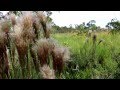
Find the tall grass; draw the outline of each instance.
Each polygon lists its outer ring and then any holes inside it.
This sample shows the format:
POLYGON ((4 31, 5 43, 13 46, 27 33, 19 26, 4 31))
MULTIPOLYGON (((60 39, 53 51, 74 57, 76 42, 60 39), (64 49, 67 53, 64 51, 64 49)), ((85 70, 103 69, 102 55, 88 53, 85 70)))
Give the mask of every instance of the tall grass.
MULTIPOLYGON (((52 79, 59 78, 61 77, 57 76, 55 70, 59 70, 58 68, 56 69, 52 66, 55 66, 55 63, 51 63, 55 61, 59 64, 56 65, 59 66, 63 63, 60 62, 67 62, 65 61, 69 59, 69 51, 64 46, 64 48, 60 45, 62 52, 62 56, 61 56, 61 52, 57 54, 57 55, 61 57, 58 60, 56 54, 53 58, 53 53, 55 54, 58 52, 53 52, 58 49, 59 49, 58 45, 55 40, 50 37, 50 24, 47 19, 43 12, 39 11, 35 13, 31 11, 24 11, 20 16, 16 18, 14 14, 10 14, 8 17, 8 19, 4 19, 0 21, 0 50, 1 48, 0 55, 0 78, 3 79, 7 78, 14 79, 30 79, 35 78, 52 79), (41 33, 42 30, 43 32, 43 37, 40 37, 41 33)), ((59 72, 63 74, 63 70, 59 72)), ((64 66, 63 64, 62 67, 64 66)))
POLYGON ((104 79, 115 78, 119 78, 119 58, 120 54, 119 56, 120 47, 119 49, 120 42, 119 44, 120 36, 120 35, 116 33, 116 35, 110 34, 106 32, 100 32, 95 34, 97 34, 97 36, 92 33, 92 36, 88 38, 85 34, 78 35, 75 33, 71 33, 57 34, 53 34, 52 37, 53 37, 59 41, 60 43, 61 44, 70 48, 71 54, 71 62, 69 62, 69 64, 66 68, 66 73, 65 71, 63 77, 70 79, 72 78, 75 79, 104 79))
POLYGON ((34 13, 30 11, 31 12, 23 12, 20 16, 16 18, 14 14, 11 14, 8 19, 1 20, 0 23, 0 78, 3 79, 9 78, 10 79, 62 79, 60 78, 67 79, 101 79, 120 78, 120 44, 119 39, 120 41, 120 35, 119 33, 111 34, 113 33, 103 32, 93 32, 89 31, 88 34, 84 33, 79 34, 75 33, 63 33, 51 34, 50 36, 50 24, 43 12, 39 11, 35 13, 34 11, 34 13))

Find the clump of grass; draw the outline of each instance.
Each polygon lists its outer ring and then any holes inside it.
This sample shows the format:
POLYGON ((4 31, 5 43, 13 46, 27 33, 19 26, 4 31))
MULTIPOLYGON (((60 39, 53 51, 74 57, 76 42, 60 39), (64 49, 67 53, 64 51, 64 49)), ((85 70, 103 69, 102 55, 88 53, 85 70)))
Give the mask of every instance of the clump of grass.
POLYGON ((70 56, 69 51, 67 48, 61 46, 54 40, 50 38, 50 32, 51 26, 48 19, 44 14, 44 13, 39 11, 35 13, 26 11, 25 12, 21 12, 23 13, 17 17, 16 18, 15 14, 10 14, 9 17, 0 21, 1 26, 0 35, 0 47, 1 51, 0 52, 0 78, 9 78, 9 68, 11 71, 10 72, 11 78, 21 78, 20 74, 21 75, 22 73, 22 78, 30 78, 37 75, 33 75, 34 73, 32 66, 35 66, 35 69, 38 75, 40 73, 44 79, 55 79, 56 77, 55 75, 57 71, 59 74, 59 76, 62 72, 66 62, 68 61, 70 56), (40 30, 43 29, 44 33, 44 38, 41 39, 39 35, 40 35, 40 30), (6 47, 8 47, 9 51, 9 55, 7 52, 8 51, 6 47), (8 61, 8 56, 11 59, 9 60, 8 61), (10 63, 10 69, 9 66, 9 61, 10 63), (11 65, 12 65, 12 69, 11 70, 11 65), (14 76, 13 74, 12 72, 14 72, 14 76), (17 54, 15 53, 16 51, 17 53, 17 54), (33 60, 33 61, 31 60, 32 58, 33 60), (19 67, 20 64, 20 69, 19 67), (21 69, 21 73, 20 71, 21 69), (31 73, 32 71, 32 75, 31 73))
POLYGON ((68 43, 68 47, 70 47, 71 55, 71 60, 72 60, 71 64, 71 68, 66 69, 63 75, 65 78, 74 79, 87 79, 94 78, 94 79, 99 77, 99 79, 102 79, 115 78, 114 75, 115 77, 114 72, 117 76, 117 78, 119 78, 117 73, 119 70, 117 71, 117 67, 118 65, 116 61, 117 59, 119 62, 119 47, 118 47, 120 44, 118 41, 119 41, 120 35, 118 34, 114 35, 116 36, 109 35, 103 32, 95 32, 97 33, 97 37, 95 43, 97 45, 93 45, 93 37, 89 38, 89 43, 87 42, 84 44, 85 39, 84 34, 80 36, 72 37, 70 36, 74 34, 66 33, 60 34, 56 34, 55 33, 54 38, 57 39, 63 46, 65 41, 65 43, 68 43), (94 52, 93 49, 94 48, 95 48, 95 54, 93 55, 92 53, 94 52), (78 69, 75 70, 75 69, 78 64, 78 69), (101 38, 103 39, 102 41, 100 40, 101 38), (95 46, 97 47, 93 47, 94 46, 95 46), (100 41, 100 45, 99 43, 100 41))
POLYGON ((64 65, 65 65, 65 61, 66 63, 69 59, 70 55, 68 48, 62 47, 60 47, 54 39, 50 39, 50 38, 48 39, 44 38, 39 40, 38 40, 36 44, 33 48, 33 52, 34 54, 33 56, 35 61, 33 62, 35 62, 34 64, 37 70, 40 70, 38 69, 39 65, 36 65, 36 61, 37 63, 38 61, 40 62, 40 66, 43 67, 44 65, 48 65, 52 64, 50 62, 54 62, 52 63, 53 67, 53 68, 55 71, 57 75, 57 71, 59 75, 62 73, 64 65), (37 53, 37 57, 36 58, 35 53, 37 53), (52 57, 50 60, 50 56, 52 56, 52 57), (54 60, 52 61, 51 60, 52 58, 54 60))
MULTIPOLYGON (((40 41, 36 42, 35 42, 35 38, 38 39, 39 32, 38 32, 41 27, 42 26, 40 26, 42 22, 43 26, 43 27, 45 30, 49 28, 45 27, 47 26, 45 19, 46 21, 46 19, 44 15, 42 14, 40 18, 39 16, 40 20, 36 20, 39 18, 37 17, 30 12, 24 12, 23 15, 20 16, 19 20, 17 20, 17 23, 15 27, 16 29, 15 33, 19 35, 16 36, 17 41, 16 42, 18 41, 18 43, 16 43, 17 51, 18 51, 19 55, 20 57, 20 53, 19 52, 23 52, 21 51, 20 51, 21 49, 19 51, 20 46, 24 45, 22 46, 26 48, 26 50, 25 48, 24 54, 25 56, 23 57, 27 57, 27 62, 28 62, 28 54, 30 51, 30 54, 33 60, 36 71, 38 72, 40 70, 38 69, 39 65, 37 64, 39 59, 41 66, 42 66, 47 63, 47 60, 49 52, 49 48, 48 44, 49 44, 47 40, 46 41, 41 39, 40 41), (34 49, 32 48, 35 43, 37 44, 37 48, 38 46, 37 51, 38 49, 37 54, 37 58, 34 49), (25 51, 29 51, 27 52, 25 52, 25 51), (21 44, 20 42, 21 40, 21 44), (38 61, 37 59, 38 57, 38 61)), ((29 64, 27 63, 27 64, 28 66, 29 64)), ((47 32, 46 33, 47 35, 47 32)))
POLYGON ((33 43, 34 37, 34 32, 32 26, 33 22, 32 24, 32 18, 31 13, 26 13, 26 14, 21 16, 20 19, 21 20, 17 22, 20 22, 16 24, 18 25, 15 26, 15 35, 16 33, 15 39, 15 43, 18 53, 21 66, 23 75, 23 77, 25 77, 25 73, 24 75, 25 69, 25 65, 28 72, 29 76, 30 75, 30 71, 29 58, 28 56, 31 43, 33 43))

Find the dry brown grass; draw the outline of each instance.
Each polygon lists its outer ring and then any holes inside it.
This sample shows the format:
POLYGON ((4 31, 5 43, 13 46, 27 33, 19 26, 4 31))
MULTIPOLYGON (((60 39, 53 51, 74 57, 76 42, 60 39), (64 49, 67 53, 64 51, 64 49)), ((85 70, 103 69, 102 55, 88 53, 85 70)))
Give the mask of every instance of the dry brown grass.
POLYGON ((28 45, 23 39, 19 39, 19 41, 18 43, 18 39, 15 40, 17 40, 15 44, 16 44, 17 51, 19 56, 19 61, 22 71, 23 79, 25 76, 25 71, 26 73, 25 69, 26 71, 27 60, 28 46, 28 45))
POLYGON ((16 62, 21 65, 20 66, 22 71, 22 77, 25 78, 27 77, 30 78, 30 64, 32 63, 31 59, 33 59, 33 61, 35 68, 38 73, 40 72, 44 79, 55 79, 55 74, 54 70, 59 72, 60 74, 63 70, 63 67, 65 62, 69 59, 69 51, 68 49, 63 47, 59 47, 58 43, 54 40, 50 38, 50 28, 51 30, 50 22, 49 24, 46 16, 45 16, 43 12, 37 11, 39 12, 35 13, 28 11, 24 11, 20 16, 16 18, 15 14, 10 14, 9 17, 0 21, 0 78, 4 78, 4 76, 7 76, 9 79, 9 61, 12 65, 13 70, 15 70, 14 67, 15 62, 16 62), (40 34, 40 30, 44 29, 42 30, 44 30, 44 38, 41 39, 39 36, 40 34), (52 62, 54 71, 49 67, 52 62), (18 61, 15 61, 15 58, 18 58, 18 61), (49 61, 52 59, 51 56, 53 57, 53 61, 49 61), (8 55, 10 58, 10 60, 8 60, 8 55), (18 57, 15 57, 15 55, 18 55, 18 57), (7 51, 7 47, 9 47, 8 49, 7 51), (17 50, 17 54, 15 53, 17 50), (28 74, 29 72, 29 76, 27 76, 28 74), (8 51, 9 53, 6 52, 8 51))
POLYGON ((9 16, 13 26, 16 24, 16 18, 15 14, 11 13, 10 16, 9 16))
POLYGON ((49 28, 47 24, 49 23, 47 23, 47 19, 46 16, 42 13, 44 12, 39 11, 38 13, 37 11, 37 15, 40 20, 40 22, 43 28, 44 32, 44 37, 49 38, 50 36, 50 32, 49 28))
POLYGON ((1 29, 2 31, 6 33, 9 33, 10 29, 10 21, 8 20, 2 20, 0 21, 1 29))
POLYGON ((3 78, 9 78, 9 66, 7 53, 6 42, 5 33, 0 32, 0 76, 1 80, 3 78))
POLYGON ((38 39, 37 46, 37 51, 38 59, 40 62, 41 66, 44 66, 42 65, 47 64, 47 60, 49 55, 49 50, 50 50, 48 41, 46 40, 48 39, 40 39, 39 41, 38 39))
POLYGON ((50 69, 51 68, 47 65, 43 65, 40 69, 42 77, 44 78, 42 79, 55 79, 55 75, 54 70, 50 69))
POLYGON ((33 16, 33 27, 35 31, 36 39, 38 39, 40 34, 39 33, 39 32, 42 27, 39 19, 34 13, 33 16))
POLYGON ((59 73, 59 76, 62 72, 66 61, 69 60, 69 54, 70 54, 67 48, 61 47, 55 47, 52 52, 53 62, 53 67, 55 71, 59 73))

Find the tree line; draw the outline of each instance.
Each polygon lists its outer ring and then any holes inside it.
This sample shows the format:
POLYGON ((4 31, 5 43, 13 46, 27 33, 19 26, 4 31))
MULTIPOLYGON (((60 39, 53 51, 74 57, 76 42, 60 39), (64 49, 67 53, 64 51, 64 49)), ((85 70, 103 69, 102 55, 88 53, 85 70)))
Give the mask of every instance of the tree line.
MULTIPOLYGON (((80 24, 76 24, 74 28, 70 23, 69 27, 65 26, 61 26, 61 27, 57 25, 52 21, 54 20, 50 17, 52 14, 52 12, 50 11, 42 11, 45 12, 49 21, 50 22, 51 22, 52 27, 52 31, 56 33, 64 33, 77 31, 78 32, 85 32, 89 30, 94 30, 98 31, 105 30, 110 30, 115 32, 118 31, 116 32, 120 31, 120 21, 115 18, 111 19, 111 21, 106 24, 106 29, 101 28, 101 27, 96 25, 96 21, 94 20, 90 20, 90 21, 86 23, 84 22, 80 24)), ((13 13, 17 16, 18 16, 23 13, 21 12, 23 11, 10 11, 5 15, 4 16, 2 12, 0 12, 0 19, 4 18, 11 13, 13 13)), ((38 11, 34 11, 32 12, 36 12, 38 11)))

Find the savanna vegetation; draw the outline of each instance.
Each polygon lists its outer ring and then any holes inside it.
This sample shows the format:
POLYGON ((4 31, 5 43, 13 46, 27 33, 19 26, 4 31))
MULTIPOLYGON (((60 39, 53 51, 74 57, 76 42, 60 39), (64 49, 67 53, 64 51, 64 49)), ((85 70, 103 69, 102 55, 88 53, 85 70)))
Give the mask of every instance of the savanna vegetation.
POLYGON ((10 11, 4 16, 1 12, 0 17, 0 78, 3 79, 116 79, 120 78, 120 37, 119 30, 120 32, 120 22, 117 20, 113 19, 106 25, 107 29, 104 29, 100 27, 95 25, 95 20, 92 20, 87 23, 83 22, 83 23, 79 25, 75 25, 74 29, 71 25, 68 27, 62 27, 55 25, 50 16, 53 13, 49 11, 10 11))

